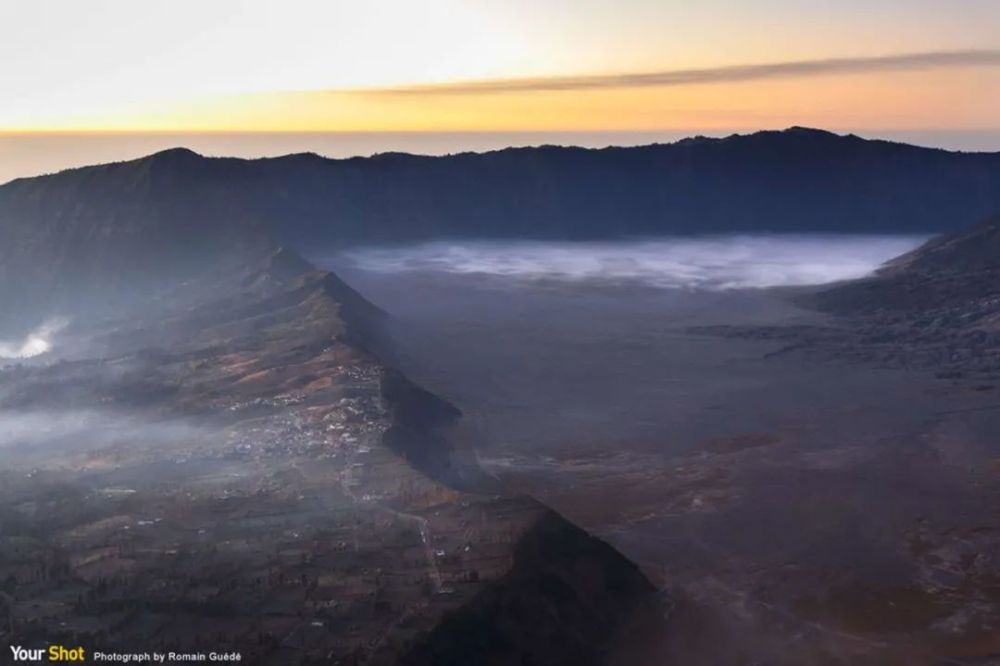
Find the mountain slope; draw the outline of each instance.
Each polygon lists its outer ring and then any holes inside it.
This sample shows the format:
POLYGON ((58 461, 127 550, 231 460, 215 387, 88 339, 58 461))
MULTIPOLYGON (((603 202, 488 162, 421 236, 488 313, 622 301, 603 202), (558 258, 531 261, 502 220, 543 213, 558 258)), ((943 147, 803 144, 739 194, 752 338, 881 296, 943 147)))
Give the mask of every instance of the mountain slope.
POLYGON ((818 294, 818 303, 825 308, 847 312, 912 312, 917 311, 951 313, 958 318, 952 324, 968 327, 981 321, 980 315, 994 315, 1000 294, 1000 216, 963 231, 934 238, 918 248, 891 261, 872 278, 836 287, 818 294))
POLYGON ((186 281, 141 315, 127 309, 113 319, 71 329, 75 351, 56 362, 0 369, 0 433, 12 415, 37 415, 55 435, 5 451, 0 473, 0 520, 5 525, 0 547, 0 579, 17 640, 81 642, 105 650, 144 644, 148 649, 239 651, 248 663, 396 663, 437 664, 419 650, 426 640, 462 643, 448 628, 455 619, 489 613, 518 628, 520 620, 500 601, 514 595, 530 606, 550 604, 544 593, 520 581, 554 576, 567 597, 530 626, 555 642, 540 641, 534 632, 512 632, 505 644, 482 646, 477 655, 485 663, 514 663, 507 654, 545 654, 564 664, 583 647, 593 651, 592 663, 602 663, 629 624, 662 621, 656 590, 631 562, 530 498, 505 496, 495 485, 469 489, 473 473, 458 474, 445 433, 459 412, 411 384, 363 348, 378 315, 332 275, 293 262, 280 253, 229 275, 186 281), (58 626, 39 621, 37 600, 59 618, 58 626), (47 562, 44 577, 23 562, 47 562), (468 482, 460 489, 448 484, 455 477, 468 482), (37 506, 27 518, 17 506, 37 506), (527 547, 536 557, 527 561, 520 555, 527 547))
POLYGON ((934 368, 945 376, 1000 376, 1000 219, 996 218, 964 231, 939 237, 889 263, 873 277, 825 289, 807 298, 807 303, 825 311, 853 318, 854 341, 848 346, 857 354, 892 359, 892 365, 911 365, 934 368))
POLYGON ((266 231, 238 201, 238 192, 218 182, 215 164, 188 151, 177 149, 129 163, 65 172, 40 180, 16 181, 0 189, 0 299, 10 316, 22 311, 74 309, 77 313, 93 308, 114 307, 126 301, 138 306, 166 282, 179 282, 209 271, 224 271, 260 260, 275 249, 266 231))

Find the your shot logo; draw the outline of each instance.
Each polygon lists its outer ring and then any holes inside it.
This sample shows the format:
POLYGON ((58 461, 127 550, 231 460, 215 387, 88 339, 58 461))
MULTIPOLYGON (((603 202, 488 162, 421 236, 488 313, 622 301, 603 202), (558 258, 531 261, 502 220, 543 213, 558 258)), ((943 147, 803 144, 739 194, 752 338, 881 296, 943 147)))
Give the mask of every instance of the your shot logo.
POLYGON ((70 648, 59 645, 53 645, 46 648, 27 648, 20 646, 10 646, 13 661, 21 663, 44 662, 68 663, 85 661, 85 650, 81 647, 70 648))

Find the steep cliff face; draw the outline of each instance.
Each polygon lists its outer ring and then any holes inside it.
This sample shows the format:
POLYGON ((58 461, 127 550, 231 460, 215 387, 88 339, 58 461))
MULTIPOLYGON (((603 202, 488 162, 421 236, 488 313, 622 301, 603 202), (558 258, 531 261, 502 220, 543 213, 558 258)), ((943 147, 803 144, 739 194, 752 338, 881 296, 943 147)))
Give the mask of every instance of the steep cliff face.
POLYGON ((607 664, 663 664, 653 659, 666 622, 668 607, 636 566, 622 562, 619 553, 551 512, 544 513, 523 534, 514 549, 512 566, 501 578, 485 588, 461 608, 444 616, 438 626, 409 644, 399 663, 410 665, 458 666, 472 663, 496 666, 531 664, 573 664, 597 666, 607 664))

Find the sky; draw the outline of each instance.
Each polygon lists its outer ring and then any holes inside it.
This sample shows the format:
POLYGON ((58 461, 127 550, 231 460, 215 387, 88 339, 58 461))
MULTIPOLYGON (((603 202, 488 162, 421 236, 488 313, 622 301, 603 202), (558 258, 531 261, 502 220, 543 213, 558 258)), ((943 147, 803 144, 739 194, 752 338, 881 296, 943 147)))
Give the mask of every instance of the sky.
POLYGON ((175 0, 159 3, 124 0, 1 0, 0 5, 0 141, 49 134, 321 133, 630 133, 723 132, 804 125, 867 133, 930 132, 981 149, 995 149, 1000 115, 1000 4, 994 0, 544 0, 282 0, 175 0))

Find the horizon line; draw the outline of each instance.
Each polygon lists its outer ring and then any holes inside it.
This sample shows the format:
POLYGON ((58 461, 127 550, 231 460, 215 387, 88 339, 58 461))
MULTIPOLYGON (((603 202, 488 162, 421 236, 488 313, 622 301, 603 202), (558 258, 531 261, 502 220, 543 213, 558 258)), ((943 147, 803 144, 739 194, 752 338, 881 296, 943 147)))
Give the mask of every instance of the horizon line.
POLYGON ((813 129, 841 135, 864 133, 961 133, 966 134, 1000 132, 1000 126, 957 127, 939 126, 907 127, 827 127, 815 125, 791 124, 779 126, 757 126, 717 128, 681 127, 553 129, 539 128, 513 129, 317 129, 267 129, 179 128, 175 129, 155 128, 42 128, 36 129, 0 128, 0 137, 37 136, 81 136, 118 135, 154 136, 173 135, 276 135, 280 136, 339 135, 538 135, 544 134, 561 135, 590 135, 611 134, 696 133, 717 135, 765 132, 773 131, 778 132, 796 128, 813 129))

